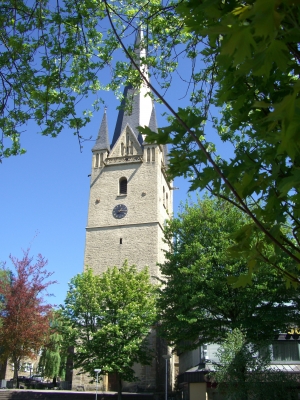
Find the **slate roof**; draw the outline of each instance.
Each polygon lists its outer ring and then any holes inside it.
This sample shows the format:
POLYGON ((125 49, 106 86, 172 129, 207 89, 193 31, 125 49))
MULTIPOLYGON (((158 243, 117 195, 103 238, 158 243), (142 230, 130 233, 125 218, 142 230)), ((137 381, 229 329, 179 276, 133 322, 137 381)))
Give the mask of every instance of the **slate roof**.
POLYGON ((157 126, 157 122, 155 109, 154 104, 153 106, 150 119, 149 126, 149 127, 152 131, 157 133, 158 131, 157 126))
POLYGON ((140 111, 141 113, 140 106, 140 93, 135 94, 133 88, 129 86, 124 87, 123 98, 120 109, 119 111, 111 147, 113 148, 118 139, 128 123, 129 127, 130 126, 140 144, 142 144, 143 140, 142 137, 136 128, 140 125, 139 121, 140 111), (131 99, 132 102, 130 111, 124 110, 126 99, 131 99))
POLYGON ((106 110, 105 110, 100 127, 96 141, 94 146, 91 151, 106 150, 110 151, 109 137, 108 128, 107 117, 106 110))

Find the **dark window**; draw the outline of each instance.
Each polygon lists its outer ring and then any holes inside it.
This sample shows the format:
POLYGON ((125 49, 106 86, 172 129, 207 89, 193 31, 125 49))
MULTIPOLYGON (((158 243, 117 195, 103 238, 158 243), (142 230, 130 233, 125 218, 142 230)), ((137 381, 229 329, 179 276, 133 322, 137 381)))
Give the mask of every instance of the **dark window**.
POLYGON ((97 152, 96 156, 95 167, 98 168, 99 166, 99 155, 97 152))
POLYGON ((274 343, 273 344, 272 348, 273 354, 273 358, 272 356, 273 361, 300 361, 299 354, 299 345, 298 341, 294 340, 292 341, 278 341, 274 343))
POLYGON ((155 160, 155 148, 152 148, 152 162, 156 161, 155 160))
POLYGON ((127 194, 127 179, 125 178, 121 178, 119 182, 119 193, 122 194, 127 194))
POLYGON ((120 238, 120 244, 122 244, 122 238, 120 238))

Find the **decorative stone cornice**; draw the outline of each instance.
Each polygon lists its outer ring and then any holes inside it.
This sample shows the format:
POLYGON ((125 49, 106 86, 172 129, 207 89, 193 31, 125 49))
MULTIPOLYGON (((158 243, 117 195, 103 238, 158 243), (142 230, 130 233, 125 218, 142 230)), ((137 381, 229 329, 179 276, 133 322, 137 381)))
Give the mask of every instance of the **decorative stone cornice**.
POLYGON ((107 165, 118 164, 135 163, 139 163, 143 162, 143 155, 125 155, 127 156, 122 156, 116 157, 106 158, 105 163, 107 165))

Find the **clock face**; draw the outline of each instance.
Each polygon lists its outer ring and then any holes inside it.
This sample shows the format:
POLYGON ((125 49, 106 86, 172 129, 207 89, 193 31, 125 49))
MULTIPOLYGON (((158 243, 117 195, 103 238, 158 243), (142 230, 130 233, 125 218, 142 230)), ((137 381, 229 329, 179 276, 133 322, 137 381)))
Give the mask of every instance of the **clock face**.
POLYGON ((114 218, 120 219, 126 216, 128 210, 126 206, 122 204, 118 204, 120 205, 116 205, 113 210, 113 214, 114 218))

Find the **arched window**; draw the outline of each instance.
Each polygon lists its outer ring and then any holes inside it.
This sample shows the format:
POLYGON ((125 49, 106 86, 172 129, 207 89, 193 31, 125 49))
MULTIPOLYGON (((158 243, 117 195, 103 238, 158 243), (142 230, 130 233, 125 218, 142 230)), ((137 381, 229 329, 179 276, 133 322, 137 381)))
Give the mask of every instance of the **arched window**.
POLYGON ((100 156, 100 166, 103 166, 103 153, 101 153, 100 156))
POLYGON ((98 168, 99 166, 99 155, 97 152, 95 162, 95 167, 98 168))
POLYGON ((150 148, 148 148, 147 151, 147 162, 150 162, 150 148))
POLYGON ((127 179, 125 177, 121 177, 123 178, 120 178, 119 183, 119 194, 127 194, 127 179))
POLYGON ((152 148, 152 162, 156 161, 155 160, 155 148, 152 148))
POLYGON ((130 154, 133 155, 133 143, 134 142, 130 141, 130 154))
POLYGON ((124 144, 122 141, 121 146, 121 154, 123 157, 124 153, 124 144))

